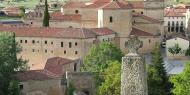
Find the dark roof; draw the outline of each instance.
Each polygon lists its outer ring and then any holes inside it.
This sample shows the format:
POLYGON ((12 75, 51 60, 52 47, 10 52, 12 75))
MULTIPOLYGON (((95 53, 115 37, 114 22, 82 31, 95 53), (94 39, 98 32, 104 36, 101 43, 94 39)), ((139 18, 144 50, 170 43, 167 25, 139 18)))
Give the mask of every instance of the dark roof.
POLYGON ((31 70, 29 71, 23 71, 17 72, 16 76, 19 81, 23 81, 36 80, 46 80, 51 79, 59 77, 54 74, 46 70, 31 70))
POLYGON ((149 33, 134 27, 133 27, 131 32, 130 35, 139 36, 152 36, 154 35, 149 33))
POLYGON ((51 58, 47 60, 46 64, 44 69, 49 71, 55 74, 60 76, 64 74, 66 72, 63 72, 63 66, 67 64, 69 64, 75 61, 68 59, 60 57, 53 57, 55 58, 51 58))

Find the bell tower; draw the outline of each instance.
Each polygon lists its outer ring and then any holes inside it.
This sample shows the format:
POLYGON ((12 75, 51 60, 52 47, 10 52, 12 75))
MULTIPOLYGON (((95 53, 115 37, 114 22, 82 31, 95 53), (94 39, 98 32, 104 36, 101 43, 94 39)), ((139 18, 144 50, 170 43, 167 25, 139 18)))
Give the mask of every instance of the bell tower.
POLYGON ((164 0, 146 0, 144 1, 145 11, 145 15, 146 15, 155 19, 157 19, 161 21, 163 21, 164 13, 164 0))

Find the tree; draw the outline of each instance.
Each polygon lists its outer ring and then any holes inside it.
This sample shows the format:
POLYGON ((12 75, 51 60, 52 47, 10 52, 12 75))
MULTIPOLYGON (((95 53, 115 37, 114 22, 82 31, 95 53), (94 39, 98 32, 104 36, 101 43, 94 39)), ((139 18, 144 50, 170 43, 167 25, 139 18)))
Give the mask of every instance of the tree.
POLYGON ((11 80, 13 81, 10 81, 8 91, 9 89, 9 94, 7 95, 20 95, 20 93, 19 82, 15 80, 11 80))
POLYGON ((20 15, 20 17, 24 18, 25 16, 25 7, 24 6, 20 6, 19 8, 21 11, 19 15, 20 15))
POLYGON ((181 51, 182 50, 180 46, 179 48, 179 44, 175 44, 173 47, 169 47, 168 50, 171 54, 173 54, 174 57, 174 54, 179 54, 181 51))
MULTIPOLYGON (((21 70, 25 70, 27 68, 26 63, 26 61, 24 61, 20 58, 17 58, 17 53, 19 53, 21 49, 16 45, 15 36, 13 33, 4 32, 0 32, 0 64, 1 62, 0 67, 0 95, 9 95, 9 93, 10 93, 8 88, 11 83, 11 81, 16 80, 16 78, 14 76, 16 72, 17 71, 21 70)), ((16 95, 18 94, 13 94, 16 95)))
POLYGON ((185 67, 182 73, 177 75, 173 75, 170 79, 170 81, 174 84, 174 88, 172 90, 173 94, 176 95, 190 95, 190 62, 189 62, 187 63, 186 63, 185 67))
POLYGON ((171 83, 170 84, 169 79, 165 70, 163 62, 163 58, 162 58, 159 44, 156 44, 156 45, 152 53, 151 65, 150 63, 147 67, 148 71, 148 89, 149 95, 170 95, 171 83))
POLYGON ((103 74, 104 76, 103 75, 104 82, 102 82, 102 83, 98 88, 98 95, 120 95, 120 91, 121 87, 120 89, 121 83, 121 65, 118 61, 115 61, 111 62, 108 66, 108 67, 103 74))
POLYGON ((73 84, 69 82, 67 88, 66 86, 65 95, 74 95, 75 88, 74 88, 73 84))
POLYGON ((49 27, 49 20, 50 18, 48 8, 48 4, 47 0, 45 0, 45 8, 43 22, 43 26, 45 27, 49 27))
POLYGON ((82 71, 91 72, 105 72, 103 71, 107 68, 110 61, 111 60, 115 60, 121 62, 121 60, 124 55, 121 50, 112 44, 113 43, 107 42, 103 42, 98 45, 94 45, 89 51, 89 53, 85 56, 83 64, 82 71))

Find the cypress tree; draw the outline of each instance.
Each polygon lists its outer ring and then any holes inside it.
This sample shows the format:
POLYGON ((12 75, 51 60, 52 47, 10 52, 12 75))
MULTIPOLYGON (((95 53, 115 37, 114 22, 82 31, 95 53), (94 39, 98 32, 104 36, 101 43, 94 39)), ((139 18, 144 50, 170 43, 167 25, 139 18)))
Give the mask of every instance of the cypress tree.
POLYGON ((45 8, 43 22, 43 26, 45 27, 49 27, 49 18, 50 18, 48 10, 48 4, 47 0, 45 0, 45 8))
POLYGON ((161 45, 157 44, 154 49, 152 53, 152 57, 151 64, 148 65, 148 91, 149 95, 171 95, 170 91, 172 86, 171 87, 171 83, 169 81, 169 77, 167 75, 165 68, 164 69, 163 59, 161 55, 160 46, 161 45))

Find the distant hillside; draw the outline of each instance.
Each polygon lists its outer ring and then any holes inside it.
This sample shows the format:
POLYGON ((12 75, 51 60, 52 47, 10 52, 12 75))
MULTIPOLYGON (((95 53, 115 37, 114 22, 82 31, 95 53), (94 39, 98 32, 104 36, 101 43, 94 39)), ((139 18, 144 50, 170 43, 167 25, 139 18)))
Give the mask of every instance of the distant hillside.
POLYGON ((190 0, 165 0, 167 4, 176 4, 182 2, 183 3, 190 4, 190 0), (178 1, 178 2, 177 3, 177 1, 178 1))

